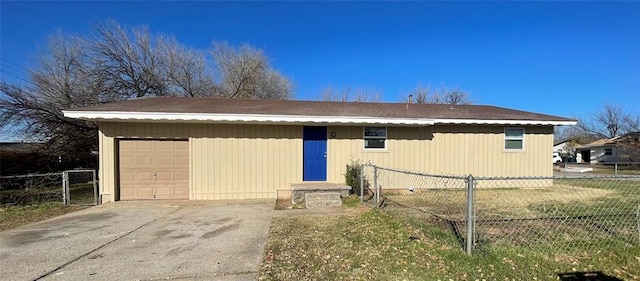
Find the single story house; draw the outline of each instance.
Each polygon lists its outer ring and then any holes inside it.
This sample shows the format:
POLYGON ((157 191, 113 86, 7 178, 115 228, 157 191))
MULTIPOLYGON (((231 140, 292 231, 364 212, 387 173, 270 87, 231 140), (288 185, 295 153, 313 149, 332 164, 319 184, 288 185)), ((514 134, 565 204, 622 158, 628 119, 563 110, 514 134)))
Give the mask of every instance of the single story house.
POLYGON ((150 199, 182 199, 199 200, 273 198, 287 195, 291 185, 309 182, 344 183, 345 165, 356 159, 381 166, 439 174, 490 176, 552 176, 552 154, 554 126, 576 124, 573 119, 484 105, 452 105, 307 101, 156 97, 131 100, 65 110, 65 117, 96 121, 99 127, 100 194, 103 201, 150 199))
POLYGON ((576 157, 578 163, 584 163, 597 164, 621 162, 629 162, 640 161, 640 132, 631 132, 620 136, 608 139, 600 139, 582 146, 576 147, 576 157))
POLYGON ((560 141, 554 142, 553 148, 553 152, 558 154, 561 155, 569 155, 573 153, 574 149, 572 146, 572 140, 564 140, 560 141))

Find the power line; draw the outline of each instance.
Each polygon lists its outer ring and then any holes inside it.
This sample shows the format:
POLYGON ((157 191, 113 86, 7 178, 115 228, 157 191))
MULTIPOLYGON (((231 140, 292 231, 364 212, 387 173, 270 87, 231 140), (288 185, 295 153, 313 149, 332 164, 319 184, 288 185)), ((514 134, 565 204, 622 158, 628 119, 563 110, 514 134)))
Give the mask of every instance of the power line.
POLYGON ((7 69, 11 71, 24 77, 26 77, 30 76, 29 72, 22 66, 18 64, 3 58, 0 58, 0 69, 7 69))
POLYGON ((4 74, 14 78, 37 86, 37 84, 36 84, 30 80, 19 75, 6 69, 0 69, 0 72, 4 74))

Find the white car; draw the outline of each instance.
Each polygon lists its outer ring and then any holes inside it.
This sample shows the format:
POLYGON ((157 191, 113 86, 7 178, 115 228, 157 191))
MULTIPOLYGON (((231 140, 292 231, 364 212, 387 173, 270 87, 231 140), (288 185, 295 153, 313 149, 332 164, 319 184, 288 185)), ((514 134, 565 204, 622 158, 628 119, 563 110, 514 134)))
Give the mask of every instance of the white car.
POLYGON ((553 154, 553 159, 552 157, 553 163, 554 164, 558 164, 563 162, 561 156, 560 158, 559 153, 555 152, 553 154))

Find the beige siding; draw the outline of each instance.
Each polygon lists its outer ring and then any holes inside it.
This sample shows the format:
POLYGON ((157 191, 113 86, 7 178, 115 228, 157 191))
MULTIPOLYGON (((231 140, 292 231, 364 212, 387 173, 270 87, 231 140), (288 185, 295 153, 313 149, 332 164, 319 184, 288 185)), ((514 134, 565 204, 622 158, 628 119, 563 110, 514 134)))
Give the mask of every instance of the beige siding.
POLYGON ((372 163, 379 166, 437 174, 488 176, 552 176, 551 150, 553 139, 553 127, 525 127, 525 150, 516 152, 506 151, 504 147, 504 126, 437 126, 424 127, 387 127, 388 135, 386 150, 364 150, 363 145, 363 127, 329 127, 329 132, 336 132, 336 138, 328 140, 329 173, 328 180, 334 182, 344 181, 343 176, 346 164, 352 159, 372 163))
MULTIPOLYGON (((116 200, 116 138, 179 139, 189 139, 190 155, 190 199, 201 200, 259 198, 275 198, 278 190, 287 190, 290 184, 302 182, 302 126, 293 125, 287 126, 212 124, 158 124, 136 123, 100 123, 100 166, 101 192, 104 202, 116 200)), ((537 126, 525 127, 525 149, 521 152, 509 152, 504 150, 504 126, 438 126, 423 127, 388 127, 387 148, 383 151, 363 149, 363 126, 328 126, 328 133, 336 132, 336 138, 329 137, 327 147, 328 182, 344 183, 345 165, 352 159, 387 167, 438 174, 490 176, 552 176, 551 152, 553 139, 553 128, 537 126)))
POLYGON ((288 189, 290 182, 301 182, 302 152, 302 126, 223 125, 203 124, 155 124, 133 123, 101 123, 100 130, 101 179, 104 179, 102 193, 104 202, 116 200, 117 167, 115 150, 116 139, 189 139, 190 155, 190 199, 201 200, 262 198, 275 198, 278 189, 288 189))

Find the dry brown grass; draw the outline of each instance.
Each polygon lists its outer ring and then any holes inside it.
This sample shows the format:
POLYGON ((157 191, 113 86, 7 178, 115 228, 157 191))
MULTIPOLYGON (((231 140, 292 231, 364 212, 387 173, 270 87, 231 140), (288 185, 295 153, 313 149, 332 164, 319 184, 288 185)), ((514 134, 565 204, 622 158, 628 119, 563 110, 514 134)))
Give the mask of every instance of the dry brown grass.
POLYGON ((59 203, 47 203, 43 204, 35 204, 26 206, 0 207, 0 231, 14 228, 31 223, 47 219, 86 208, 88 206, 65 206, 59 203))
MULTIPOLYGON (((616 196, 616 192, 612 190, 556 184, 552 187, 542 188, 478 188, 475 193, 476 208, 485 214, 494 213, 528 217, 537 215, 537 212, 530 207, 537 205, 545 205, 553 206, 559 204, 568 204, 578 202, 585 204, 616 196)), ((466 190, 459 189, 451 190, 424 190, 411 194, 402 194, 388 195, 388 199, 409 207, 413 207, 454 220, 462 218, 466 209, 466 190)))

